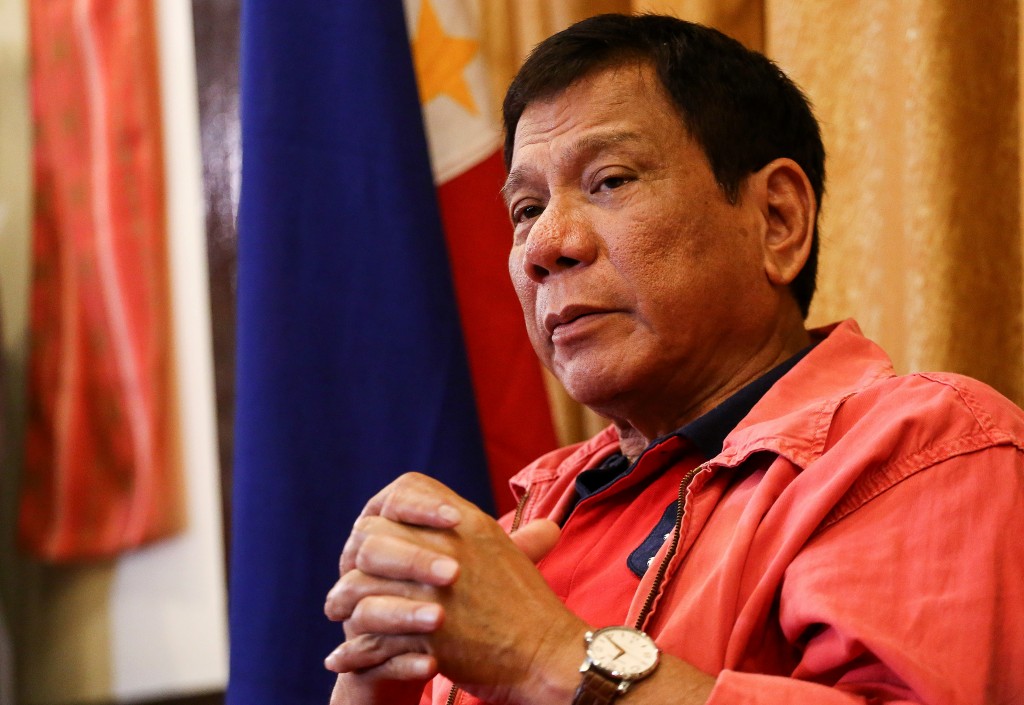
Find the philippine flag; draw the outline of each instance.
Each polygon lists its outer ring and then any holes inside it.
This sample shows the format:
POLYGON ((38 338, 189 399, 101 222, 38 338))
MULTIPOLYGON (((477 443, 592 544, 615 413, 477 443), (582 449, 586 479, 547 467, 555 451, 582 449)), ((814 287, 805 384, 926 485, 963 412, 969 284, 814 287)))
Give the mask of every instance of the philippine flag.
POLYGON ((367 499, 397 475, 412 469, 434 475, 486 509, 509 508, 508 476, 556 443, 539 367, 530 348, 505 266, 511 233, 498 192, 504 176, 495 117, 478 36, 475 3, 440 0, 323 3, 319 0, 250 0, 243 5, 242 78, 243 171, 239 226, 239 303, 238 384, 231 577, 231 676, 227 701, 235 705, 324 704, 334 682, 321 661, 341 640, 341 630, 322 615, 323 597, 337 576, 336 561, 355 517, 367 499))

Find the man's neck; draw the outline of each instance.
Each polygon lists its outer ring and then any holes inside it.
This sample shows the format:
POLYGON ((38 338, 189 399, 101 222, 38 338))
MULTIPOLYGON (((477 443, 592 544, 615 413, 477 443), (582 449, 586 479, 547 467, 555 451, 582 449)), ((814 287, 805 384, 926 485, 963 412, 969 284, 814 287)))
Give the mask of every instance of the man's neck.
POLYGON ((644 426, 632 423, 627 419, 612 417, 612 422, 619 431, 621 452, 633 462, 653 440, 670 433, 710 411, 752 382, 760 378, 811 344, 810 334, 801 326, 798 330, 794 330, 780 342, 773 354, 757 362, 744 369, 740 370, 718 389, 700 402, 680 405, 683 409, 665 419, 663 423, 644 426))

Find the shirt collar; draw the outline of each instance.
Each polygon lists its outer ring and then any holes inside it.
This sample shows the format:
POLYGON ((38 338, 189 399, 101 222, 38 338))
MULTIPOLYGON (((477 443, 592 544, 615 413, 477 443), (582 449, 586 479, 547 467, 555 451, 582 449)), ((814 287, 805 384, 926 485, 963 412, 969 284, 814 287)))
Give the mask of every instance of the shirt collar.
POLYGON ((731 432, 773 385, 811 351, 816 344, 812 343, 755 380, 749 383, 717 406, 679 429, 673 435, 679 435, 689 440, 708 460, 721 453, 726 436, 731 432))
MULTIPOLYGON (((721 452, 725 438, 739 423, 774 384, 800 361, 814 347, 815 343, 803 349, 757 379, 742 388, 716 407, 667 436, 658 439, 653 443, 659 443, 672 436, 680 436, 686 439, 709 460, 721 452)), ((620 452, 614 452, 594 467, 579 474, 576 479, 577 499, 584 498, 601 491, 631 471, 633 463, 620 452)))

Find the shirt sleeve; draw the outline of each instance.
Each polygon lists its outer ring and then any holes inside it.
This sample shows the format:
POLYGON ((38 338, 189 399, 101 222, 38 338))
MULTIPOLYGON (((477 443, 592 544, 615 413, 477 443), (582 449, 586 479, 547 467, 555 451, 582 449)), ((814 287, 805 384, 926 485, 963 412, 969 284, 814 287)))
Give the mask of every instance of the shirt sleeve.
POLYGON ((955 457, 915 473, 876 495, 813 538, 787 569, 779 599, 779 621, 786 638, 799 655, 799 663, 790 677, 722 671, 707 705, 775 705, 798 702, 843 705, 858 703, 916 703, 935 705, 1024 702, 1024 512, 1024 453, 1012 446, 1000 446, 955 457))

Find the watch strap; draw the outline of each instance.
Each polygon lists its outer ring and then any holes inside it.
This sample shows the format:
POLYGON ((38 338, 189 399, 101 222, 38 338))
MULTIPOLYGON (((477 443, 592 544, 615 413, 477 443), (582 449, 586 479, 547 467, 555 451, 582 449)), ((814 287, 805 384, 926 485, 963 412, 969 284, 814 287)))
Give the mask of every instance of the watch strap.
POLYGON ((619 683, 593 669, 588 669, 582 672, 582 676, 570 705, 611 705, 620 693, 619 688, 619 683))

